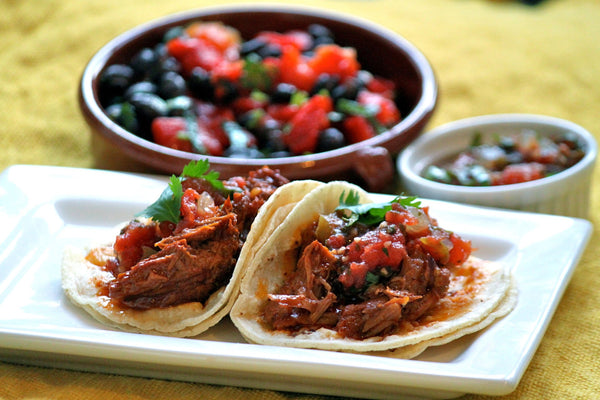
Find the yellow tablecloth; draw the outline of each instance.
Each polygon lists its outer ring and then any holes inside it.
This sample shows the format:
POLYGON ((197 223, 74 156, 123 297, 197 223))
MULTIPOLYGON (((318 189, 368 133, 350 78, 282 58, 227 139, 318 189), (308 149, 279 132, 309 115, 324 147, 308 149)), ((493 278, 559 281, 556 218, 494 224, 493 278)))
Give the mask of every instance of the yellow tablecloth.
MULTIPOLYGON (((584 126, 600 139, 600 3, 596 0, 548 0, 533 8, 516 2, 476 0, 305 0, 284 3, 314 6, 349 13, 374 21, 403 35, 424 52, 434 66, 440 85, 440 102, 429 128, 457 119, 484 114, 513 112, 545 114, 570 120, 584 126)), ((48 0, 0 0, 0 170, 14 164, 57 165, 90 168, 94 166, 90 150, 89 132, 76 103, 78 80, 84 66, 93 53, 114 36, 142 22, 174 12, 226 2, 202 0, 92 0, 88 1, 48 0)), ((600 255, 599 232, 596 228, 576 272, 520 385, 507 399, 591 399, 600 393, 600 279, 598 273, 600 255)), ((149 399, 160 398, 185 399, 322 399, 316 396, 90 373, 0 363, 0 399, 102 399, 106 398, 149 399)), ((597 168, 594 177, 591 219, 597 226, 600 215, 600 172, 597 168)), ((466 395, 465 399, 484 399, 476 395, 466 395)))

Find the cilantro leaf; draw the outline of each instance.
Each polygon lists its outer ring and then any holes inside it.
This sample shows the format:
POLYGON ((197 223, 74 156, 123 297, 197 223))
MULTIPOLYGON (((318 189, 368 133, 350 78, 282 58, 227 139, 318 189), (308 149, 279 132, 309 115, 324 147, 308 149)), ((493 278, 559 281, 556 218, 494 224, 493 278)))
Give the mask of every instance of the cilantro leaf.
POLYGON ((213 187, 219 190, 225 190, 223 183, 219 178, 219 173, 216 171, 210 170, 210 165, 208 159, 200 159, 202 160, 192 161, 184 167, 180 178, 188 177, 193 178, 199 178, 204 179, 210 183, 213 187))
POLYGON ((405 207, 420 207, 420 202, 414 197, 405 197, 399 196, 389 202, 371 203, 358 204, 359 200, 359 194, 352 190, 344 199, 344 191, 340 197, 340 204, 335 210, 341 212, 343 217, 349 225, 359 222, 368 225, 374 225, 384 221, 386 213, 392 209, 392 204, 397 203, 405 207))
POLYGON ((264 65, 261 58, 258 55, 251 53, 244 59, 243 70, 243 74, 241 80, 243 86, 250 89, 257 89, 263 91, 267 90, 272 85, 272 80, 269 68, 264 65))
POLYGON ((371 272, 367 272, 365 279, 367 283, 368 287, 369 286, 379 283, 379 275, 375 274, 371 272))
POLYGON ((187 164, 179 177, 172 175, 169 183, 156 201, 144 210, 134 215, 137 217, 145 217, 150 218, 157 222, 169 221, 175 223, 179 223, 181 201, 183 194, 182 180, 187 177, 192 178, 200 178, 205 180, 211 184, 215 189, 228 193, 235 189, 225 188, 223 183, 219 178, 219 172, 210 170, 210 165, 207 159, 201 160, 193 161, 187 164))
POLYGON ((180 207, 183 191, 180 179, 173 175, 170 179, 169 185, 163 191, 158 199, 144 210, 134 215, 137 217, 144 217, 151 218, 158 222, 169 221, 175 223, 179 222, 180 214, 180 207))

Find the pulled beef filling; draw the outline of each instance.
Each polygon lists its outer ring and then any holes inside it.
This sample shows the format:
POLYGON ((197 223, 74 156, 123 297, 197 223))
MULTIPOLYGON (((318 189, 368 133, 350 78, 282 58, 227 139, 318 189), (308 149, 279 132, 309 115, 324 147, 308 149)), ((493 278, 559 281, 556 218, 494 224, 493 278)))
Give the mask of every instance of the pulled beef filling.
POLYGON ((391 334, 405 323, 416 322, 447 293, 450 279, 449 267, 463 263, 471 253, 470 243, 454 234, 438 227, 436 221, 429 217, 426 209, 404 206, 393 204, 384 221, 372 227, 357 222, 350 225, 340 212, 322 216, 308 233, 300 249, 297 265, 284 285, 275 294, 269 294, 269 299, 263 313, 264 321, 274 329, 295 332, 318 329, 323 327, 335 330, 343 337, 360 339, 391 334))
POLYGON ((289 181, 275 171, 265 167, 259 170, 250 172, 248 178, 234 177, 223 182, 226 188, 237 188, 230 194, 222 193, 205 180, 197 178, 187 178, 182 181, 183 192, 179 223, 132 220, 118 235, 113 246, 116 256, 104 266, 116 277, 107 287, 109 297, 121 306, 137 309, 172 306, 193 301, 203 302, 216 290, 228 283, 240 251, 259 209, 277 188, 289 181))

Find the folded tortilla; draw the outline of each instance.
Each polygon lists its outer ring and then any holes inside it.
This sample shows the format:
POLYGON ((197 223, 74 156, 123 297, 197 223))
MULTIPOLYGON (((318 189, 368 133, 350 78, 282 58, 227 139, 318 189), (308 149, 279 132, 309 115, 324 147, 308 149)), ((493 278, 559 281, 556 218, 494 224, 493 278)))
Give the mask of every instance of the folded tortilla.
POLYGON ((302 328, 298 331, 273 329, 265 321, 263 315, 270 294, 276 294, 286 281, 286 277, 296 267, 302 234, 319 216, 331 213, 338 206, 341 194, 353 190, 360 195, 360 203, 371 202, 368 193, 353 185, 343 182, 332 182, 314 189, 285 216, 281 216, 278 228, 271 232, 270 237, 255 255, 244 260, 249 264, 242 267, 246 272, 241 284, 240 293, 230 313, 231 319, 242 334, 248 341, 261 344, 355 352, 374 352, 394 349, 397 357, 413 358, 429 346, 442 344, 486 327, 496 319, 508 313, 514 306, 516 295, 508 268, 503 264, 482 260, 472 256, 462 264, 451 268, 450 285, 447 294, 415 324, 402 324, 391 334, 366 338, 362 340, 344 337, 334 330, 322 327, 317 329, 302 328))
MULTIPOLYGON (((204 302, 191 302, 169 307, 139 310, 117 306, 110 298, 99 289, 115 278, 100 266, 114 255, 112 244, 93 245, 87 250, 71 246, 65 249, 62 264, 62 287, 67 297, 76 305, 82 308, 102 324, 125 331, 158 335, 181 337, 196 336, 217 323, 229 312, 237 295, 246 264, 244 260, 252 257, 253 253, 260 250, 269 236, 278 226, 274 221, 281 220, 283 214, 315 188, 324 184, 316 181, 307 180, 291 182, 278 188, 260 208, 241 251, 228 283, 216 291, 204 302)), ((106 239, 109 244, 119 231, 117 229, 115 235, 106 239)))

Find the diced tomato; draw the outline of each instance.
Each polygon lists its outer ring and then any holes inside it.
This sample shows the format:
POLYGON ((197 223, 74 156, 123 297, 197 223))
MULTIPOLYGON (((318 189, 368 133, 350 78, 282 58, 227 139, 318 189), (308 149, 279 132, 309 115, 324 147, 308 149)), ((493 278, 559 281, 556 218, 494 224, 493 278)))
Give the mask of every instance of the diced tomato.
POLYGON ((327 240, 327 246, 328 246, 333 249, 337 249, 341 247, 345 244, 345 238, 343 234, 337 234, 330 236, 327 240))
POLYGON ((171 40, 167 44, 167 49, 181 64, 184 71, 189 74, 195 67, 199 66, 208 71, 211 71, 224 60, 224 56, 217 48, 198 38, 185 38, 179 37, 171 40))
POLYGON ((204 146, 206 150, 209 155, 218 156, 222 156, 225 147, 219 139, 219 133, 220 126, 218 127, 215 126, 214 120, 209 123, 205 123, 205 121, 199 118, 197 122, 198 122, 198 133, 204 146))
POLYGON ((211 44, 222 52, 226 52, 228 49, 237 47, 241 42, 241 37, 239 33, 236 29, 227 26, 220 22, 198 22, 190 24, 186 29, 186 32, 190 37, 203 39, 211 44))
POLYGON ((332 111, 333 107, 333 102, 329 96, 319 95, 315 95, 302 105, 298 111, 293 117, 290 122, 291 128, 288 134, 283 137, 284 142, 294 154, 301 154, 315 151, 317 145, 319 134, 322 130, 326 129, 329 125, 328 113, 332 111))
POLYGON ((343 122, 344 133, 346 137, 347 142, 352 144, 360 142, 366 140, 375 136, 376 134, 375 130, 366 118, 358 115, 354 115, 352 116, 348 116, 343 122))
POLYGON ((185 190, 182 196, 180 208, 181 219, 177 226, 177 230, 181 230, 193 225, 198 215, 198 209, 197 202, 201 195, 195 190, 191 188, 185 190))
POLYGON ((471 253, 472 249, 471 242, 463 239, 453 233, 450 234, 450 239, 453 245, 452 249, 450 250, 448 264, 453 265, 459 265, 465 262, 471 253))
POLYGON ((400 225, 415 225, 419 223, 418 218, 404 208, 400 208, 402 209, 388 211, 385 216, 385 221, 391 224, 400 225))
POLYGON ((363 90, 358 93, 357 100, 360 104, 367 105, 376 105, 379 110, 376 116, 377 120, 384 126, 388 127, 396 123, 400 120, 400 113, 393 100, 379 93, 370 92, 370 91, 363 90))
POLYGON ((193 68, 199 66, 208 71, 216 71, 218 77, 229 77, 233 75, 238 79, 241 74, 241 67, 239 59, 239 47, 241 39, 237 31, 220 23, 203 22, 190 25, 186 30, 189 37, 178 37, 171 40, 167 43, 167 49, 182 65, 183 70, 187 73, 191 72, 193 68))
POLYGON ((192 145, 185 133, 187 130, 187 124, 184 118, 178 117, 158 117, 153 120, 151 128, 154 141, 155 142, 160 145, 174 149, 183 151, 192 152, 192 145))
POLYGON ((352 48, 342 47, 332 44, 317 46, 314 56, 307 63, 317 76, 324 73, 339 76, 342 81, 346 80, 347 78, 355 76, 360 69, 360 65, 357 60, 356 55, 356 50, 352 48))
POLYGON ((301 90, 310 91, 316 82, 317 76, 315 72, 310 66, 297 48, 293 46, 285 46, 282 50, 282 54, 280 59, 279 72, 279 81, 292 84, 301 90))
POLYGON ((293 104, 272 104, 267 107, 267 114, 271 116, 274 119, 280 122, 285 123, 289 122, 298 111, 300 106, 293 104))
POLYGON ((257 99, 250 96, 242 96, 244 97, 239 97, 234 100, 231 105, 236 115, 240 115, 252 110, 261 109, 267 105, 267 100, 257 99))
POLYGON ((285 33, 282 33, 270 31, 265 31, 258 34, 257 38, 264 40, 268 43, 282 48, 288 46, 292 46, 301 51, 308 49, 312 46, 312 37, 307 32, 301 31, 289 31, 285 33))
POLYGON ((354 287, 362 287, 366 280, 366 276, 369 271, 367 266, 363 263, 351 262, 349 268, 339 275, 338 280, 343 286, 347 288, 354 287))
POLYGON ((213 82, 216 82, 223 79, 227 80, 231 82, 235 82, 239 81, 243 73, 243 61, 239 60, 231 61, 223 60, 212 67, 211 78, 213 82))
POLYGON ((508 165, 502 172, 498 182, 494 182, 495 185, 501 185, 519 183, 526 182, 542 178, 543 176, 543 165, 536 163, 529 163, 525 164, 516 164, 508 165))
MULTIPOLYGON (((158 117, 153 120, 152 125, 152 132, 154 140, 158 144, 178 150, 192 152, 193 148, 190 138, 188 123, 183 117, 158 117)), ((208 154, 217 156, 222 155, 224 146, 214 133, 214 128, 208 124, 204 124, 204 121, 198 119, 197 124, 197 130, 195 133, 199 135, 202 144, 208 154)))
POLYGON ((381 77, 373 77, 366 85, 367 90, 372 91, 370 92, 378 93, 392 100, 395 96, 396 87, 394 82, 381 77))
POLYGON ((446 264, 449 260, 450 254, 449 256, 450 247, 443 240, 443 238, 432 236, 427 236, 419 238, 421 246, 438 262, 442 264, 446 264))
POLYGON ((154 243, 160 239, 154 225, 144 225, 138 222, 132 222, 127 227, 120 235, 118 235, 113 246, 119 260, 119 267, 121 271, 126 270, 137 263, 143 256, 143 248, 147 247, 151 248, 154 247, 154 243))
POLYGON ((219 107, 211 103, 204 102, 198 104, 197 109, 199 124, 213 137, 218 140, 223 148, 226 148, 229 144, 229 140, 222 128, 222 122, 235 119, 233 110, 223 107, 219 107))

